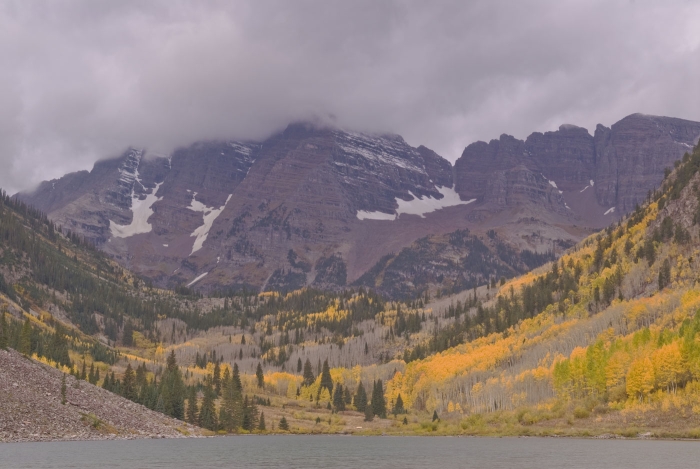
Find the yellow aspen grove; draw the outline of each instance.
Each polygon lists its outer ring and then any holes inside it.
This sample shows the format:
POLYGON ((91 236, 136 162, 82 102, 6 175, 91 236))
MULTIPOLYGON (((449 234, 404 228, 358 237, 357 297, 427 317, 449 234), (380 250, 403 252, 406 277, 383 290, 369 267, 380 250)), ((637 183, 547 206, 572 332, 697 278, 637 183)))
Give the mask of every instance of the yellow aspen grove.
POLYGON ((675 393, 678 382, 685 370, 683 359, 678 342, 673 342, 662 347, 654 352, 651 359, 655 377, 655 384, 660 388, 665 388, 667 391, 675 393))
POLYGON ((632 361, 626 380, 626 387, 629 398, 638 398, 641 402, 654 389, 654 371, 652 361, 648 358, 643 358, 632 361))

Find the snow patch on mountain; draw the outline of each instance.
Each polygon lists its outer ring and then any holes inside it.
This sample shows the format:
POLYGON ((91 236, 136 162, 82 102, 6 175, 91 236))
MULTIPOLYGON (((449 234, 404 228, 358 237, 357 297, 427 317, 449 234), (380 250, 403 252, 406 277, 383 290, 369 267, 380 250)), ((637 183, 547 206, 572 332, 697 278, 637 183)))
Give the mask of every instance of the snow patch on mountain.
POLYGON ((189 283, 187 285, 188 288, 203 278, 209 273, 207 272, 204 273, 198 276, 193 280, 189 283))
MULTIPOLYGON (((110 220, 110 230, 113 237, 122 238, 126 238, 138 234, 147 233, 152 231, 152 225, 147 221, 154 212, 152 207, 155 202, 162 200, 162 197, 157 197, 156 194, 163 183, 156 183, 154 190, 142 200, 136 195, 132 188, 132 200, 131 204, 132 220, 129 225, 119 225, 110 220)), ((138 177, 138 171, 136 171, 135 180, 141 183, 138 177)))
POLYGON ((615 211, 615 207, 611 207, 611 208, 604 212, 604 215, 608 215, 608 214, 616 212, 615 211))
POLYGON ((560 194, 564 193, 562 192, 564 191, 559 190, 557 185, 555 181, 551 180, 550 180, 545 176, 542 174, 541 174, 548 182, 553 188, 557 189, 560 194))
POLYGON ((400 138, 393 139, 384 137, 377 137, 359 133, 348 133, 338 132, 336 135, 338 145, 342 151, 348 154, 357 156, 374 163, 393 166, 408 170, 426 174, 425 169, 402 156, 409 149, 419 161, 420 156, 415 150, 411 148, 400 138))
POLYGON ((363 211, 358 211, 356 215, 358 219, 363 220, 367 219, 374 220, 394 220, 402 214, 415 215, 425 218, 425 214, 433 212, 448 207, 460 205, 467 205, 477 200, 473 199, 466 201, 462 201, 459 196, 453 188, 443 187, 436 187, 436 189, 444 197, 438 199, 427 196, 421 198, 409 191, 412 200, 407 201, 397 198, 395 199, 398 206, 395 214, 389 214, 377 211, 373 212, 363 211))
POLYGON ((356 215, 359 220, 393 220, 396 218, 396 214, 390 214, 382 212, 377 211, 373 212, 358 210, 356 215))
POLYGON ((232 196, 232 193, 228 196, 224 205, 218 208, 208 207, 202 203, 196 200, 197 192, 194 192, 191 203, 188 209, 194 211, 203 213, 203 224, 196 229, 194 231, 190 236, 196 238, 190 255, 201 249, 208 236, 210 230, 214 222, 218 217, 226 206, 232 196))

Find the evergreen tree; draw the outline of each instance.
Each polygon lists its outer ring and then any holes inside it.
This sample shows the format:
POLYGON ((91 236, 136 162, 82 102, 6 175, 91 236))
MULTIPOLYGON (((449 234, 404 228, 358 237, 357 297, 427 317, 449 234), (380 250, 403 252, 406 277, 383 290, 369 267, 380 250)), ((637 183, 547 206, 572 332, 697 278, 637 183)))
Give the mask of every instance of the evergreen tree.
POLYGON ((359 385, 354 398, 354 405, 358 412, 365 412, 367 405, 367 395, 362 382, 360 381, 359 385))
POLYGON ((184 403, 186 390, 179 367, 177 365, 174 350, 172 350, 166 362, 166 368, 160 383, 160 395, 163 400, 164 412, 165 414, 180 420, 184 419, 185 407, 184 403))
POLYGON ((189 389, 187 405, 187 412, 186 417, 187 421, 191 424, 197 424, 198 420, 197 397, 196 387, 192 386, 189 389))
POLYGON ((31 324, 29 318, 27 318, 24 323, 21 332, 19 346, 19 352, 25 355, 30 355, 32 342, 31 341, 32 335, 32 331, 31 324))
POLYGON ((344 389, 343 398, 345 406, 352 404, 352 397, 348 386, 345 386, 344 389))
POLYGON ((5 311, 0 311, 0 349, 6 350, 8 346, 9 336, 8 324, 5 315, 5 311))
POLYGON ((261 412, 258 426, 258 430, 261 431, 266 431, 266 427, 265 422, 264 412, 261 412))
POLYGON ((374 416, 372 409, 370 405, 366 405, 365 408, 364 415, 364 421, 370 422, 373 420, 374 416))
POLYGON ((203 394, 204 395, 199 414, 199 425, 204 428, 214 431, 216 431, 218 426, 215 410, 215 395, 211 379, 207 377, 203 394))
POLYGON ((323 363, 323 367, 321 375, 320 389, 326 388, 332 396, 333 388, 333 383, 327 358, 323 363))
POLYGON ((345 404, 343 388, 342 384, 338 384, 333 395, 333 406, 336 411, 345 411, 345 404))
POLYGON ((83 361, 81 374, 80 375, 80 379, 83 380, 87 380, 87 374, 86 363, 87 362, 83 361))
POLYGON ((94 384, 96 383, 95 376, 95 372, 94 363, 91 363, 91 364, 88 375, 88 382, 92 383, 90 384, 94 384))
POLYGON ((303 368, 303 366, 301 358, 299 356, 297 364, 297 373, 301 373, 303 368))
POLYGON ((132 368, 130 363, 128 363, 122 382, 121 388, 121 392, 122 396, 130 400, 135 401, 138 397, 136 389, 135 380, 135 374, 132 368))
POLYGON ((283 431, 287 431, 289 430, 289 426, 287 421, 285 417, 282 417, 279 423, 278 428, 283 431))
POLYGON ((258 414, 257 407, 253 401, 249 401, 248 397, 246 396, 243 402, 243 419, 241 427, 245 430, 250 431, 254 430, 257 426, 258 422, 258 414))
POLYGON ((72 367, 68 351, 68 344, 64 333, 64 329, 59 322, 55 324, 55 330, 50 345, 49 344, 48 356, 59 364, 72 367))
POLYGON ((122 342, 124 346, 128 347, 133 346, 133 326, 131 321, 127 320, 124 325, 123 335, 122 342))
POLYGON ((439 421, 439 417, 436 410, 435 409, 432 417, 432 421, 434 421, 432 422, 439 421))
POLYGON ((109 373, 107 373, 104 380, 102 384, 102 388, 107 390, 109 391, 113 390, 111 388, 111 382, 109 373))
POLYGON ((371 401, 371 406, 373 414, 382 418, 386 418, 386 402, 384 396, 383 385, 381 380, 377 380, 374 385, 373 390, 371 401))
MULTIPOLYGON (((241 390, 238 384, 234 380, 233 376, 229 377, 227 372, 225 372, 225 378, 222 388, 223 393, 220 413, 222 421, 220 423, 221 427, 228 432, 232 432, 238 429, 242 422, 242 401, 241 390)), ((238 369, 236 365, 234 367, 234 375, 238 374, 238 369)))
POLYGON ((404 414, 405 412, 403 401, 402 397, 401 397, 400 393, 399 393, 393 408, 392 411, 395 417, 399 414, 404 414))
POLYGON ((213 373, 213 385, 216 395, 219 396, 221 395, 221 370, 220 366, 218 362, 216 362, 214 366, 213 373))
POLYGON ((234 363, 233 369, 232 380, 232 381, 234 388, 238 390, 238 392, 242 392, 242 382, 241 384, 239 369, 237 363, 234 363))
POLYGON ((303 386, 309 386, 315 382, 315 378, 310 360, 309 361, 308 357, 304 365, 303 374, 303 386))
POLYGON ((256 372, 257 384, 258 388, 264 388, 264 376, 262 366, 260 362, 259 362, 257 366, 256 372))
POLYGON ((66 374, 64 373, 62 374, 61 393, 61 404, 65 405, 67 400, 67 395, 66 378, 66 374))

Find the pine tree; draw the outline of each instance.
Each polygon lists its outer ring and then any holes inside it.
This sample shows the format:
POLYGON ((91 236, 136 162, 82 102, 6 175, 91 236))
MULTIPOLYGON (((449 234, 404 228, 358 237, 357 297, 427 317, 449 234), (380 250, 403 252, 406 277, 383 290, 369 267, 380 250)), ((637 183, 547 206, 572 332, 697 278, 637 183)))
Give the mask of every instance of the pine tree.
POLYGON ((309 361, 308 357, 304 365, 303 374, 303 386, 309 386, 313 384, 315 380, 315 378, 310 360, 309 361))
MULTIPOLYGON (((241 390, 235 382, 232 376, 228 376, 228 368, 224 374, 224 380, 222 388, 222 400, 220 412, 221 418, 220 424, 223 429, 228 432, 232 432, 238 429, 242 421, 242 403, 241 390)), ((234 375, 238 372, 237 366, 234 366, 234 375)))
POLYGON ((102 388, 106 390, 111 391, 111 384, 110 377, 109 373, 107 373, 104 380, 102 384, 102 388))
POLYGON ((367 395, 362 382, 360 381, 359 385, 354 398, 354 405, 358 412, 365 412, 367 405, 367 395))
POLYGON ((303 368, 303 366, 301 358, 299 356, 297 364, 297 373, 301 373, 303 368))
POLYGON ((0 349, 4 350, 8 348, 9 335, 8 326, 5 315, 5 311, 0 311, 0 349))
POLYGON ((370 422, 373 420, 374 416, 371 406, 367 405, 366 407, 365 405, 364 417, 364 421, 370 422))
POLYGON ((221 395, 221 370, 220 366, 218 362, 216 362, 214 366, 213 375, 213 385, 216 395, 219 396, 221 395))
POLYGON ((257 366, 256 375, 258 388, 264 388, 264 376, 262 366, 260 362, 259 362, 257 366))
POLYGON ((333 406, 336 411, 345 411, 345 404, 343 388, 342 384, 338 384, 333 395, 333 406))
POLYGON ((131 322, 132 321, 127 320, 124 325, 123 335, 122 342, 124 346, 129 347, 133 345, 133 326, 131 322))
POLYGON ((95 374, 94 363, 91 363, 91 364, 88 375, 88 382, 92 383, 90 384, 95 384, 95 374))
POLYGON ((257 407, 253 401, 249 401, 248 396, 244 398, 242 410, 243 412, 242 428, 247 431, 252 431, 257 427, 258 419, 258 414, 257 407))
POLYGON ((349 387, 347 386, 344 387, 343 399, 346 406, 351 405, 352 403, 352 396, 349 390, 349 387))
POLYGON ((374 384, 373 391, 371 401, 371 406, 373 414, 382 418, 386 418, 386 402, 384 396, 383 385, 381 380, 376 380, 378 381, 374 384))
POLYGON ((87 380, 87 372, 86 365, 85 361, 83 361, 81 374, 80 375, 80 379, 83 380, 87 380))
POLYGON ((204 391, 204 395, 199 414, 199 425, 204 428, 214 431, 216 431, 218 425, 215 410, 215 395, 211 379, 207 377, 204 391))
POLYGON ((232 381, 234 388, 238 390, 238 392, 242 392, 242 384, 240 378, 240 374, 238 366, 235 362, 233 368, 232 381))
POLYGON ((191 424, 197 424, 198 420, 197 397, 196 387, 192 386, 189 389, 187 404, 187 412, 186 417, 187 421, 191 424))
POLYGON ((258 426, 258 430, 261 431, 266 431, 266 427, 265 422, 264 412, 261 412, 258 426))
POLYGON ((393 413, 395 417, 399 414, 404 414, 405 412, 403 401, 402 396, 401 398, 400 392, 397 397, 397 399, 392 410, 392 414, 393 413))
POLYGON ((128 363, 122 382, 121 391, 122 396, 130 400, 135 401, 138 397, 136 388, 135 383, 135 374, 132 368, 130 363, 128 363))
POLYGON ((166 360, 166 368, 160 383, 159 393, 163 400, 164 410, 165 414, 180 420, 184 419, 185 407, 184 401, 186 391, 180 370, 177 364, 173 349, 166 360))
POLYGON ((19 352, 25 355, 31 355, 31 344, 32 331, 31 324, 29 318, 27 318, 24 323, 21 332, 20 337, 19 348, 19 352))
POLYGON ((432 422, 439 421, 439 417, 436 410, 435 409, 432 417, 432 422))
POLYGON ((283 431, 287 431, 289 430, 289 426, 287 421, 285 417, 282 417, 279 423, 278 428, 283 431))
POLYGON ((61 395, 61 404, 65 405, 67 400, 67 395, 66 378, 66 374, 64 373, 62 374, 61 395))
POLYGON ((320 389, 326 388, 332 396, 333 388, 333 383, 328 362, 328 359, 324 360, 322 372, 321 374, 320 389))

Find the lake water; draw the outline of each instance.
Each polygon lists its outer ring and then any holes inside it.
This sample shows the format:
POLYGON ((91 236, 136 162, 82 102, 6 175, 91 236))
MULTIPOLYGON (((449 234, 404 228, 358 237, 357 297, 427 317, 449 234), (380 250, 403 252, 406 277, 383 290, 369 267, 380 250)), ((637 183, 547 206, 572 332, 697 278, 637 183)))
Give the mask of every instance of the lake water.
POLYGON ((290 436, 236 436, 204 439, 32 443, 0 444, 0 468, 69 468, 73 469, 94 468, 166 468, 170 469, 199 468, 297 468, 301 469, 422 468, 535 468, 539 469, 560 468, 688 468, 700 466, 700 442, 559 439, 551 438, 500 438, 395 437, 290 436))

